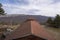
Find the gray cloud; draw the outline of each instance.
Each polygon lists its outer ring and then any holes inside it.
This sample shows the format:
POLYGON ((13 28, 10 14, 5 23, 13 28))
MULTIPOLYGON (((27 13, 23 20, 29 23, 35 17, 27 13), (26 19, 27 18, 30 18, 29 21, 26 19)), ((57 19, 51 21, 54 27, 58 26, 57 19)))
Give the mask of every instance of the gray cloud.
POLYGON ((60 0, 53 0, 55 2, 53 3, 57 3, 60 2, 60 0))
POLYGON ((31 14, 35 14, 41 11, 37 9, 30 9, 32 10, 28 10, 27 13, 31 14))

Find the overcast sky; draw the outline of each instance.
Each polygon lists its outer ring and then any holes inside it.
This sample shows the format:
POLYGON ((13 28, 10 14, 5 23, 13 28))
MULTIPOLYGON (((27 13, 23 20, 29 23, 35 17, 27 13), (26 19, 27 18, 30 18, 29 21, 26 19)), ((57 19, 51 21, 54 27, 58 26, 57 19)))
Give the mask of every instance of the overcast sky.
POLYGON ((3 5, 3 7, 6 13, 9 14, 22 14, 35 15, 40 15, 51 16, 55 16, 56 14, 60 14, 60 0, 0 0, 0 3, 4 4, 3 5))

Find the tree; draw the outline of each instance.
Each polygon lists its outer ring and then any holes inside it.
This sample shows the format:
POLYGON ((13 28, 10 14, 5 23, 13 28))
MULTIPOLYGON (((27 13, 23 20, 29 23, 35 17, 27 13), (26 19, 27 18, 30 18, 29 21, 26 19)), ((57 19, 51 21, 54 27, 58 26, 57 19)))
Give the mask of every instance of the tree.
POLYGON ((47 22, 48 26, 54 27, 55 28, 59 28, 60 26, 60 16, 58 14, 54 19, 53 21, 51 18, 48 18, 47 22))
POLYGON ((0 2, 0 7, 1 9, 2 5, 0 2))
POLYGON ((47 23, 51 24, 52 22, 52 18, 50 16, 47 21, 47 23))
POLYGON ((49 17, 46 23, 50 26, 51 26, 52 22, 52 18, 50 17, 49 17))
POLYGON ((57 15, 54 20, 53 23, 54 27, 59 28, 60 26, 60 16, 58 15, 57 15))
POLYGON ((2 9, 2 4, 0 2, 0 15, 5 15, 5 12, 3 8, 2 9))

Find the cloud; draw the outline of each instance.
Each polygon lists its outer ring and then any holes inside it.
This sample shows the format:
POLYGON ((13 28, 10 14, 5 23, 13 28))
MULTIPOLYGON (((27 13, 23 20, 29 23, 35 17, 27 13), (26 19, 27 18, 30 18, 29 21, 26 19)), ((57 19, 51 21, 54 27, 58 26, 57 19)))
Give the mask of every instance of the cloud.
POLYGON ((60 2, 60 0, 53 0, 55 2, 53 3, 57 3, 60 2))
MULTIPOLYGON (((35 15, 42 15, 51 16, 55 16, 56 14, 60 14, 60 1, 58 0, 15 0, 11 1, 13 0, 9 0, 8 1, 7 5, 6 3, 4 4, 3 2, 3 8, 5 9, 6 13, 11 14, 22 14, 35 15)), ((7 1, 7 0, 6 0, 6 1, 7 1)))

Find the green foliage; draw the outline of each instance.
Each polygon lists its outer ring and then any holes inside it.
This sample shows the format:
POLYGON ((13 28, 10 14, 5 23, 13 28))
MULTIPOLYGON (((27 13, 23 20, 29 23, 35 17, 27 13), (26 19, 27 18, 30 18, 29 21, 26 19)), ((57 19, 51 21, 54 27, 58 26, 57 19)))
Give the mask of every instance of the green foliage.
POLYGON ((47 23, 48 26, 51 26, 52 22, 52 18, 50 17, 49 17, 46 23, 47 23))
POLYGON ((2 4, 0 2, 0 15, 5 15, 5 12, 3 8, 2 9, 2 4))
POLYGON ((51 24, 52 22, 52 18, 50 16, 47 21, 48 24, 51 24))
POLYGON ((54 20, 53 22, 54 26, 55 27, 59 28, 60 26, 60 16, 58 15, 57 15, 54 20))
POLYGON ((51 18, 48 18, 47 22, 49 25, 50 26, 57 28, 59 28, 60 26, 60 16, 58 14, 53 21, 51 18))

